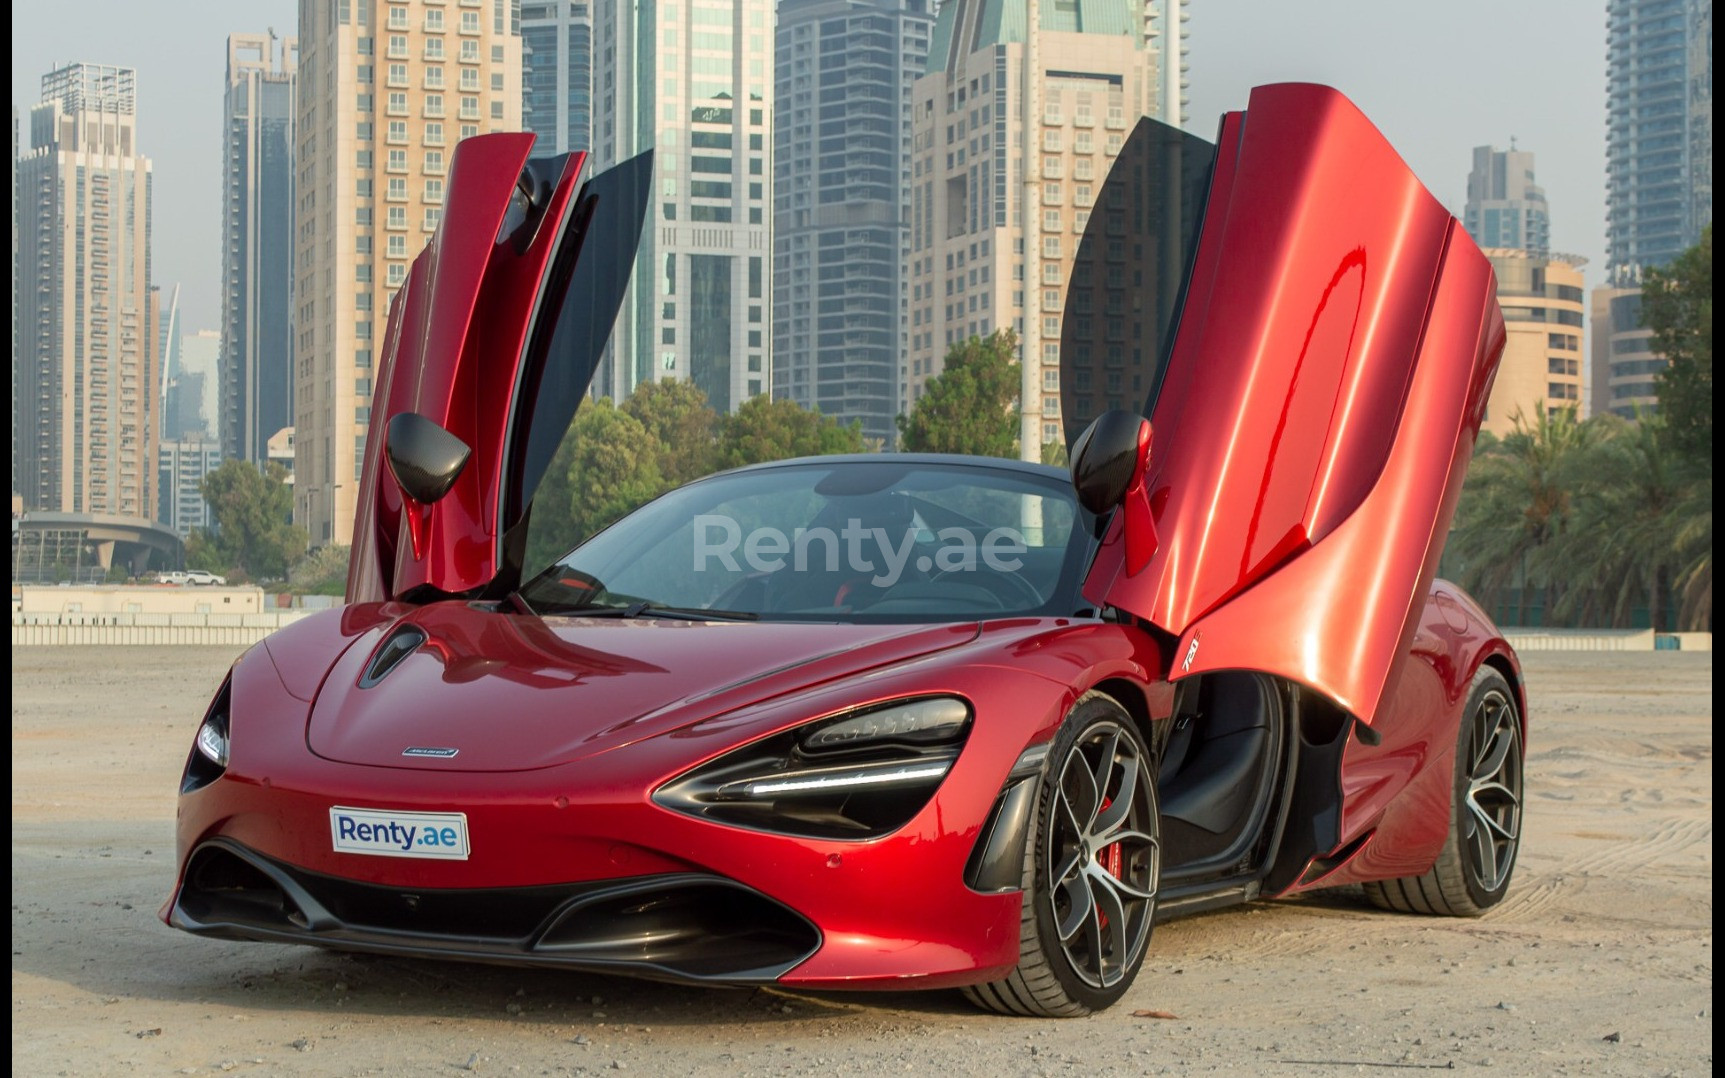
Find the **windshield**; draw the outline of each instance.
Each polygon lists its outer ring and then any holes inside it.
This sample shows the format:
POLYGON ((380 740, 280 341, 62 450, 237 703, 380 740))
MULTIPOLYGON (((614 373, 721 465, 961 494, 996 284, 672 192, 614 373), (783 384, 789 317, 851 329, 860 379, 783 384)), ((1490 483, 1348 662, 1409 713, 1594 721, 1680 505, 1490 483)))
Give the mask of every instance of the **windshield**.
POLYGON ((521 597, 539 614, 663 609, 760 620, 907 621, 971 620, 1009 615, 1073 615, 1083 603, 1078 594, 1080 572, 1092 544, 1092 518, 1077 506, 1069 487, 1059 476, 981 463, 921 463, 886 458, 783 465, 716 476, 675 490, 639 509, 571 552, 521 589, 521 597))

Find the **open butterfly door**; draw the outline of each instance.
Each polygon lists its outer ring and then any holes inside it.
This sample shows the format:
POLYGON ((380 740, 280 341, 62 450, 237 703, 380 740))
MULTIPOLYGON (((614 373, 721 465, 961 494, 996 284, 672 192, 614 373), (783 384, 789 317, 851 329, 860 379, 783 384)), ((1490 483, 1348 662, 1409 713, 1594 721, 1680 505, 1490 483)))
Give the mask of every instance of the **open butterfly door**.
POLYGON ((1063 395, 1069 432, 1135 389, 1152 426, 1146 481, 1130 497, 1146 499, 1155 537, 1149 559, 1128 565, 1123 532, 1128 513, 1115 513, 1084 587, 1087 598, 1134 614, 1176 638, 1170 678, 1235 668, 1272 673, 1314 688, 1369 723, 1424 603, 1468 464, 1505 336, 1491 266, 1454 218, 1432 197, 1369 121, 1342 95, 1321 85, 1285 84, 1254 89, 1245 112, 1225 115, 1215 147, 1144 120, 1112 172, 1080 248, 1062 340, 1063 395))
POLYGON ((454 152, 443 218, 392 303, 380 358, 359 494, 347 591, 349 601, 502 595, 517 584, 531 500, 594 375, 631 273, 650 189, 651 154, 640 155, 581 184, 586 153, 531 159, 532 134, 506 133, 464 139, 454 152))

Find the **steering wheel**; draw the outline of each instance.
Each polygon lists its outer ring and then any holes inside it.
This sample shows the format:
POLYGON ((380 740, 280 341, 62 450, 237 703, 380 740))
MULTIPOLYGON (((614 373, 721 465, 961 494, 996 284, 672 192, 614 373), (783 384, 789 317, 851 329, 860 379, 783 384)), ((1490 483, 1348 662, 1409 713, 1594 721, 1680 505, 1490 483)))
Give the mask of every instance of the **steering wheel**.
POLYGON ((932 584, 950 580, 956 583, 979 585, 999 595, 1003 600, 1003 608, 1010 604, 1005 600, 1022 600, 1022 605, 1032 608, 1041 607, 1046 599, 1028 580, 1014 572, 980 571, 973 569, 948 569, 935 572, 929 579, 932 584))

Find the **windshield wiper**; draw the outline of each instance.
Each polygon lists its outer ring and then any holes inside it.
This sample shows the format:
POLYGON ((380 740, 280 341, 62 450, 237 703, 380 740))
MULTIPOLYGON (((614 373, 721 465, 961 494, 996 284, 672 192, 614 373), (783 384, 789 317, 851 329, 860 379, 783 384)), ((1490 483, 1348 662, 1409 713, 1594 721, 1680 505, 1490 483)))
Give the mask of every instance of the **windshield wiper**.
POLYGON ((757 613, 744 611, 712 610, 701 608, 671 606, 654 602, 639 601, 623 606, 603 606, 599 605, 566 607, 545 612, 561 616, 600 617, 627 619, 650 617, 692 621, 755 621, 760 617, 757 613))

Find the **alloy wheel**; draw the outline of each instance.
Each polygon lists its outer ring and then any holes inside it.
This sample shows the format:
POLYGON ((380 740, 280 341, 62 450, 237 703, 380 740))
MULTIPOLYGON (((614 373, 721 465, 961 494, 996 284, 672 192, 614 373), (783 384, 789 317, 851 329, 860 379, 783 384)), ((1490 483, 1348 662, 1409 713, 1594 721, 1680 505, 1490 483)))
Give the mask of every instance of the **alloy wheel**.
POLYGON ((1149 938, 1159 876, 1160 842, 1151 774, 1136 738, 1112 721, 1095 724, 1069 749, 1059 768, 1046 844, 1046 892, 1059 944, 1074 974, 1092 988, 1107 989, 1117 985, 1134 970, 1149 938))
POLYGON ((1503 692, 1492 690, 1483 697, 1469 719, 1472 724, 1468 778, 1464 802, 1463 843, 1480 888, 1495 892, 1507 877, 1515 861, 1520 834, 1523 760, 1516 712, 1503 692))

